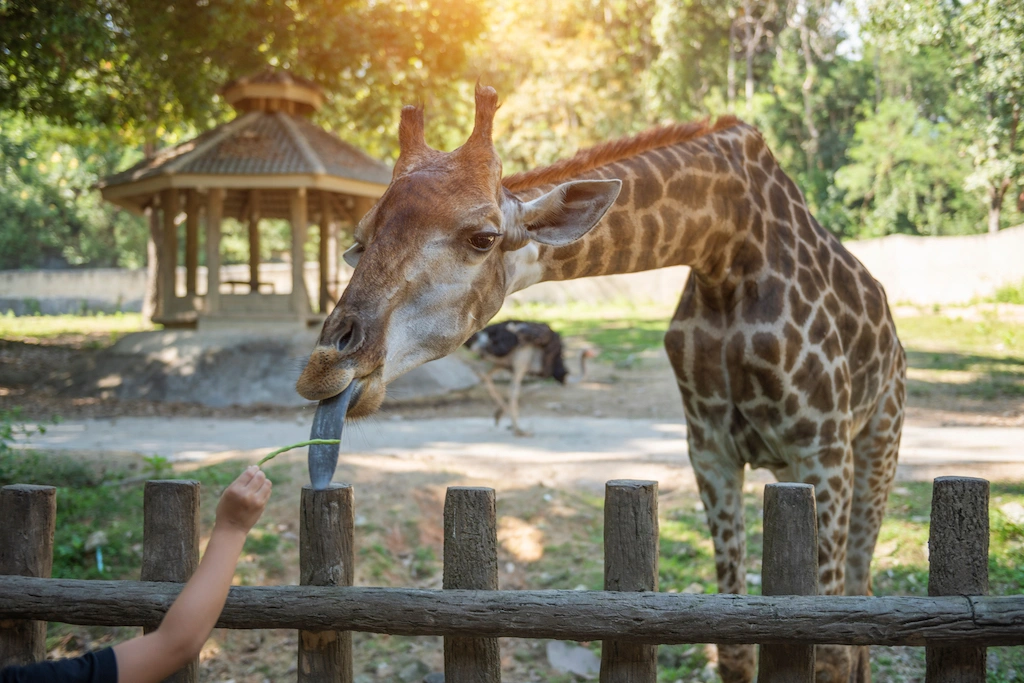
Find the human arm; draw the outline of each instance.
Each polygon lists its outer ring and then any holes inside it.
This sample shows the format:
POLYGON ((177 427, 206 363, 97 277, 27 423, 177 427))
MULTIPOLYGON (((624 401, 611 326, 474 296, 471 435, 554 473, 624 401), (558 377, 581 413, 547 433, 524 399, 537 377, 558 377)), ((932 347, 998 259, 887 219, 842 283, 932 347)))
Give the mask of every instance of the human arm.
POLYGON ((197 569, 169 610, 156 631, 113 646, 117 662, 119 683, 157 683, 181 668, 198 655, 221 613, 247 533, 261 516, 271 491, 271 483, 262 471, 251 466, 226 489, 218 504, 215 525, 205 552, 197 569))

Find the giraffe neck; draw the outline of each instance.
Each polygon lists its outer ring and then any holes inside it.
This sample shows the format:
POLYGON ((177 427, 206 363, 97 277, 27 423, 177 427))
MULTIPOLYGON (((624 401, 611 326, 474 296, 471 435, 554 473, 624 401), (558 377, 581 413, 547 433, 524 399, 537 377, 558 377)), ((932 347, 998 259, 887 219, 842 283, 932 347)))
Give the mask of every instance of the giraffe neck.
MULTIPOLYGON (((744 257, 760 266, 769 201, 767 192, 759 191, 777 171, 782 174, 759 134, 752 127, 741 125, 712 133, 680 144, 654 149, 582 174, 578 178, 620 178, 623 183, 621 194, 601 222, 583 238, 565 246, 536 245, 525 256, 528 261, 512 281, 514 291, 538 282, 642 271, 678 265, 690 265, 701 282, 718 283, 745 268, 744 257)), ((546 191, 550 186, 521 193, 527 197, 546 191)))

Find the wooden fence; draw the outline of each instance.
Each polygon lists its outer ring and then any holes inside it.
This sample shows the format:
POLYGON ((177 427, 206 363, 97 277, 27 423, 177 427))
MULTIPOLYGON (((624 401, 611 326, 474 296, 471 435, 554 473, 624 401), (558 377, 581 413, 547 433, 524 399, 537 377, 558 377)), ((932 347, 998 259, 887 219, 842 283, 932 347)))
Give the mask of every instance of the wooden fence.
MULTIPOLYGON (((814 644, 926 646, 928 683, 985 681, 985 647, 1024 644, 1024 596, 988 597, 988 481, 944 476, 935 480, 931 518, 929 597, 868 597, 816 596, 816 525, 813 487, 799 484, 771 484, 765 490, 763 596, 669 594, 658 592, 657 482, 618 480, 606 484, 604 591, 499 591, 495 499, 492 488, 449 487, 444 508, 443 590, 353 587, 354 512, 352 487, 340 484, 319 492, 306 487, 301 496, 300 586, 232 588, 218 626, 239 629, 274 628, 299 629, 297 678, 302 683, 353 681, 351 632, 443 636, 446 683, 488 683, 501 681, 498 637, 545 638, 602 642, 601 681, 612 683, 654 683, 658 643, 760 643, 760 682, 813 681, 814 644)), ((0 491, 0 664, 43 659, 46 621, 88 625, 155 627, 198 562, 198 482, 152 481, 146 483, 142 582, 50 579, 56 497, 52 487, 14 485, 0 491)), ((197 662, 168 680, 196 682, 197 662)))

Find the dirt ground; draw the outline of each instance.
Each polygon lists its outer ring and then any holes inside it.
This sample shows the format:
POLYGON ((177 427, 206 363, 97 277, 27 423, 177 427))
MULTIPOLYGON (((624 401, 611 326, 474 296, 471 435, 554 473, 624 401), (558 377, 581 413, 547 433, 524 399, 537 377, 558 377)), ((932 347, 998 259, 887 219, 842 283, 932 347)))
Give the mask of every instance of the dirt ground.
MULTIPOLYGON (((91 366, 101 351, 102 340, 80 335, 28 341, 0 340, 0 409, 20 406, 26 416, 40 419, 56 414, 66 419, 132 416, 176 416, 241 418, 257 416, 287 419, 305 414, 309 409, 258 405, 215 408, 195 404, 137 400, 125 401, 114 398, 109 393, 76 385, 75 381, 91 366)), ((682 406, 671 369, 663 350, 647 351, 627 367, 616 367, 599 359, 588 361, 585 381, 578 381, 580 344, 568 344, 570 380, 564 387, 552 381, 526 381, 521 402, 522 415, 549 415, 668 419, 682 419, 682 406)), ((908 399, 908 421, 931 426, 1024 426, 1024 397, 982 399, 931 391, 926 395, 911 393, 908 399)), ((455 417, 486 417, 494 414, 494 406, 482 385, 438 398, 386 403, 381 413, 382 419, 396 415, 409 419, 455 417)), ((469 354, 464 354, 469 363, 475 362, 469 354)), ((508 385, 498 385, 504 394, 508 385)), ((294 359, 283 360, 294 365, 294 359)))
MULTIPOLYGON (((357 490, 357 584, 439 588, 441 583, 442 515, 445 490, 450 485, 490 485, 498 491, 500 588, 600 588, 601 500, 593 492, 545 487, 533 476, 479 479, 439 462, 427 468, 351 454, 342 459, 336 479, 353 483, 357 490)), ((313 407, 297 409, 263 406, 220 408, 85 395, 69 384, 75 370, 99 352, 97 340, 85 337, 21 342, 0 340, 0 409, 20 406, 28 419, 60 415, 64 420, 157 416, 309 421, 313 407)), ((663 350, 648 352, 625 368, 592 361, 586 380, 561 386, 553 382, 531 382, 525 387, 521 402, 525 428, 533 417, 612 417, 682 421, 681 402, 663 350)), ((295 632, 216 632, 204 651, 200 680, 221 683, 254 683, 295 680, 295 632)), ((298 583, 297 516, 300 483, 306 481, 304 455, 292 452, 276 460, 271 471, 279 485, 258 531, 278 537, 280 544, 271 555, 247 554, 239 567, 238 581, 249 585, 298 583)), ((356 683, 415 683, 443 668, 440 638, 404 638, 355 634, 356 683)), ((910 397, 908 423, 924 426, 1024 426, 1024 398, 989 400, 934 394, 910 397)), ((438 418, 490 418, 495 410, 483 387, 478 387, 438 399, 386 404, 376 422, 438 418)), ((544 642, 508 641, 502 642, 504 680, 565 682, 582 679, 554 667, 544 642)), ((676 680, 715 680, 713 647, 661 648, 664 668, 692 669, 676 680)), ((700 503, 691 490, 662 488, 660 502, 663 518, 700 518, 700 503)), ((54 649, 55 656, 110 641, 109 630, 72 628, 54 649)), ((700 591, 714 589, 713 563, 706 562, 705 574, 685 579, 686 584, 662 589, 700 591)), ((910 672, 887 680, 912 680, 919 662, 906 650, 888 648, 889 656, 910 672)), ((142 468, 138 453, 109 456, 142 468)), ((704 537, 692 542, 698 553, 708 553, 711 543, 704 537)), ((578 346, 572 346, 569 366, 578 378, 578 346)), ((225 453, 221 459, 249 462, 252 454, 225 453)), ((747 484, 757 507, 762 483, 747 484)), ((204 510, 212 510, 216 492, 204 493, 204 510)), ((175 473, 186 477, 191 464, 181 463, 175 473)), ((759 572, 758 560, 753 559, 747 571, 759 572)), ((132 629, 120 629, 117 637, 131 636, 132 629)), ((585 461, 570 466, 587 469, 585 461)))

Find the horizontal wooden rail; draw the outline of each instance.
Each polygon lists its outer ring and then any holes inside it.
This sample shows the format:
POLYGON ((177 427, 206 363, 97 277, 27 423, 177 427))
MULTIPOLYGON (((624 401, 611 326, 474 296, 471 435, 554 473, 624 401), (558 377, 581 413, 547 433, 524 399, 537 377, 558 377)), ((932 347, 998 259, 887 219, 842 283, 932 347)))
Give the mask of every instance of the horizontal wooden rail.
MULTIPOLYGON (((343 630, 403 635, 545 638, 585 641, 612 639, 657 644, 700 643, 734 643, 886 645, 920 646, 939 643, 1006 645, 1024 645, 1024 596, 928 597, 768 596, 700 595, 590 591, 491 591, 348 587, 287 586, 279 587, 232 587, 218 626, 236 629, 286 628, 314 631, 343 630)), ((0 576, 0 619, 33 619, 83 625, 136 626, 157 624, 180 590, 180 584, 0 576)))

